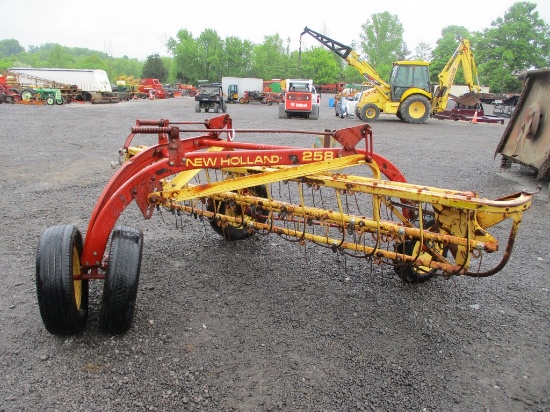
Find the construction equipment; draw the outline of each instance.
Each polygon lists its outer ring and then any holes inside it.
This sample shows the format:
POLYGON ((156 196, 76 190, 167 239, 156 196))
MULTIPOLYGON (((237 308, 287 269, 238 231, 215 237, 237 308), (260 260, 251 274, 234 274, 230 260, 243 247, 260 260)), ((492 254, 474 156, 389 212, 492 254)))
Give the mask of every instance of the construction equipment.
POLYGON ((236 103, 239 101, 238 90, 238 85, 236 84, 229 84, 227 88, 227 97, 226 99, 228 103, 236 103))
POLYGON ((502 154, 501 168, 510 168, 513 163, 517 163, 534 171, 538 180, 550 177, 550 128, 549 123, 550 91, 550 69, 541 69, 526 71, 524 86, 512 116, 496 149, 495 155, 502 154))
POLYGON ((285 88, 284 101, 279 104, 279 118, 303 117, 307 119, 316 120, 319 118, 320 106, 320 96, 313 85, 313 81, 310 79, 286 79, 285 88))
POLYGON ((185 220, 201 222, 227 240, 242 240, 257 233, 277 235, 298 245, 308 242, 325 248, 339 256, 357 257, 368 265, 389 265, 405 283, 419 283, 436 276, 490 276, 500 271, 509 259, 523 213, 531 206, 532 194, 527 192, 516 193, 494 200, 479 197, 476 193, 409 184, 396 166, 373 150, 373 132, 368 124, 332 131, 236 129, 228 114, 201 121, 137 120, 119 153, 121 165, 102 192, 91 215, 84 242, 80 230, 71 223, 48 228, 41 234, 36 261, 36 282, 39 308, 46 329, 55 335, 75 334, 85 327, 88 313, 89 281, 104 280, 99 322, 102 331, 113 334, 124 333, 132 324, 136 300, 143 246, 143 234, 141 230, 116 223, 124 210, 134 201, 145 219, 151 219, 156 211, 172 212, 179 226, 185 220), (268 144, 236 142, 235 136, 248 133, 254 135, 266 134, 266 141, 274 140, 282 133, 288 143, 304 136, 314 136, 323 142, 322 147, 279 146, 268 144), (498 237, 507 235, 507 244, 501 250, 498 237), (143 145, 148 136, 155 136, 156 141, 143 145))
POLYGON ((480 89, 478 85, 473 83, 473 78, 477 76, 477 70, 468 39, 462 39, 459 46, 445 67, 439 75, 439 83, 434 92, 429 82, 429 63, 422 61, 394 61, 389 83, 385 82, 371 65, 365 61, 354 51, 349 47, 326 36, 305 27, 299 39, 305 34, 309 34, 320 42, 327 48, 341 57, 350 65, 356 68, 373 87, 369 90, 364 92, 356 109, 356 115, 364 121, 375 121, 381 113, 394 114, 403 121, 409 123, 424 123, 432 114, 445 110, 451 87, 453 83, 458 65, 462 64, 465 79, 471 91, 466 95, 454 99, 465 105, 473 105, 480 99, 477 95, 480 89))

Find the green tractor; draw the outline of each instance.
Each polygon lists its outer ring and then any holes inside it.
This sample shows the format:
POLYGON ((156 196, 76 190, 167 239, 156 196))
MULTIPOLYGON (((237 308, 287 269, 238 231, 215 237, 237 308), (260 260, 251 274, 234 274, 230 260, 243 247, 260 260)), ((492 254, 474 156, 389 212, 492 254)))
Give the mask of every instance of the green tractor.
POLYGON ((43 100, 47 105, 52 105, 56 104, 61 105, 65 102, 60 90, 55 88, 26 88, 21 91, 20 95, 22 100, 26 101, 37 100, 43 100))

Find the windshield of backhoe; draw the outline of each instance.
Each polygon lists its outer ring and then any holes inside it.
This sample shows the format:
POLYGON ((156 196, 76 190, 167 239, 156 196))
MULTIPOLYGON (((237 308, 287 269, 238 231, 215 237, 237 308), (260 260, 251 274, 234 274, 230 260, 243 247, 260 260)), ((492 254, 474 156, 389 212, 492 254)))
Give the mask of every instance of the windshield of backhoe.
POLYGON ((405 91, 411 88, 418 88, 430 93, 429 75, 428 64, 413 64, 415 65, 407 64, 394 64, 390 78, 391 92, 393 101, 399 101, 405 91))

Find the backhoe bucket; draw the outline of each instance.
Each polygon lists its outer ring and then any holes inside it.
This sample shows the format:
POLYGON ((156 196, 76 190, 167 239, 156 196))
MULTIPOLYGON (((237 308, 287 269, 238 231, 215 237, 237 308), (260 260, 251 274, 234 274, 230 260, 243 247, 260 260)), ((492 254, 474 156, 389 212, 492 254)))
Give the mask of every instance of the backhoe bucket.
POLYGON ((528 167, 537 171, 537 180, 550 176, 550 126, 548 122, 548 118, 550 103, 550 69, 527 71, 524 87, 516 108, 507 126, 495 152, 495 158, 498 153, 502 154, 502 168, 510 168, 512 161, 528 167))
POLYGON ((469 92, 459 96, 455 96, 451 95, 450 97, 455 101, 466 106, 474 106, 478 103, 479 103, 481 99, 481 95, 479 93, 475 92, 469 92))

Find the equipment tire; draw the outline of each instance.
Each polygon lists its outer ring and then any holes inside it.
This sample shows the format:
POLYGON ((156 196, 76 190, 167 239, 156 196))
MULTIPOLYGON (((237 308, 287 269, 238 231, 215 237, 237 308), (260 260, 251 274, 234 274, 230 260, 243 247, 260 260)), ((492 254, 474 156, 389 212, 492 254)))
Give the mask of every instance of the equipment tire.
MULTIPOLYGON (((242 226, 238 227, 230 223, 229 223, 224 227, 218 224, 219 223, 215 217, 209 222, 214 231, 228 241, 234 241, 243 240, 250 237, 253 233, 249 232, 248 229, 242 226)), ((238 216, 243 216, 242 209, 238 204, 235 211, 236 212, 226 213, 226 207, 228 206, 228 202, 215 200, 211 198, 208 199, 207 210, 211 212, 215 212, 217 214, 224 214, 238 216)), ((257 186, 248 189, 252 194, 261 197, 267 198, 267 189, 265 185, 257 186)))
POLYGON ((419 124, 423 123, 428 119, 430 115, 431 105, 429 101, 425 96, 421 95, 412 95, 404 100, 401 104, 399 110, 401 113, 404 122, 409 123, 415 124, 419 124))
POLYGON ((198 102, 195 106, 195 110, 198 114, 199 113, 201 112, 201 108, 199 103, 198 102))
POLYGON ((49 105, 53 105, 55 104, 55 100, 53 96, 47 96, 45 102, 49 105))
POLYGON ((309 119, 314 120, 318 120, 319 116, 319 111, 320 109, 318 105, 316 105, 312 107, 312 111, 309 117, 309 119))
MULTIPOLYGON (((413 284, 424 282, 432 278, 436 270, 423 270, 416 268, 412 265, 406 265, 404 266, 396 266, 394 270, 403 282, 413 284)), ((416 240, 407 240, 404 242, 396 245, 396 252, 410 256, 416 256, 416 252, 415 250, 416 246, 419 242, 416 240)), ((424 224, 425 229, 431 229, 435 224, 435 219, 432 217, 426 217, 424 224)), ((445 250, 443 254, 447 254, 445 250)))
POLYGON ((396 116, 402 121, 403 121, 403 117, 400 110, 398 109, 396 113, 396 116))
POLYGON ((81 233, 74 225, 60 225, 47 228, 42 234, 39 243, 36 259, 36 290, 41 317, 46 329, 54 335, 73 335, 84 329, 88 316, 89 285, 88 280, 74 279, 81 274, 81 257, 83 245, 81 233))
POLYGON ((285 112, 285 107, 284 103, 281 103, 277 106, 279 106, 279 119, 286 119, 288 117, 286 111, 285 112))
POLYGON ((221 107, 222 107, 222 112, 225 113, 227 112, 227 106, 224 102, 221 107))
POLYGON ((99 318, 99 326, 102 331, 109 334, 121 334, 125 332, 131 327, 134 316, 141 265, 143 246, 143 234, 141 230, 130 227, 118 225, 114 230, 112 234, 110 249, 99 318))
POLYGON ((220 108, 219 104, 215 104, 213 110, 214 113, 219 113, 220 109, 220 108))
POLYGON ((369 121, 373 122, 377 120, 380 114, 380 110, 376 105, 372 103, 368 103, 362 107, 360 111, 361 115, 360 118, 364 121, 369 122, 369 121))
POLYGON ((32 89, 26 88, 22 90, 20 94, 21 100, 25 101, 29 101, 32 100, 35 93, 32 89))
MULTIPOLYGON (((416 269, 413 265, 406 265, 402 266, 396 266, 394 270, 401 280, 406 283, 413 284, 422 283, 432 278, 435 271, 424 271, 416 269)), ((396 252, 407 255, 412 256, 416 253, 414 251, 417 241, 411 240, 407 240, 403 243, 401 243, 396 246, 396 252)))

